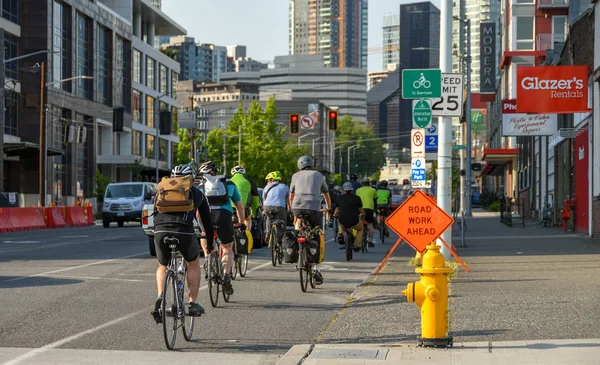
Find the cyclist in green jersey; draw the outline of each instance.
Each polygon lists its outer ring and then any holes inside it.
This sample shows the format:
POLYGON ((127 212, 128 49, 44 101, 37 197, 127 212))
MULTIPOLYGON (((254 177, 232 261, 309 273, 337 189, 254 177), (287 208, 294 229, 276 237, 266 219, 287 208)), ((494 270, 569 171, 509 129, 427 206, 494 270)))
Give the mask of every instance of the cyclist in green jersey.
POLYGON ((361 198, 362 202, 363 209, 365 213, 365 219, 367 223, 368 229, 368 243, 369 247, 374 247, 373 241, 374 231, 373 222, 374 224, 374 216, 375 208, 377 204, 377 191, 370 186, 370 180, 366 178, 362 180, 362 187, 356 190, 355 194, 361 198))
POLYGON ((384 223, 384 219, 389 215, 391 202, 392 192, 388 187, 388 181, 382 180, 379 185, 379 187, 377 190, 377 207, 379 214, 379 225, 380 229, 385 229, 384 233, 386 237, 389 237, 389 233, 384 223))
POLYGON ((242 198, 242 204, 245 209, 245 224, 248 230, 252 230, 252 215, 255 214, 260 202, 258 191, 254 182, 245 175, 246 171, 244 167, 240 166, 235 166, 231 171, 232 176, 230 180, 235 184, 242 198))

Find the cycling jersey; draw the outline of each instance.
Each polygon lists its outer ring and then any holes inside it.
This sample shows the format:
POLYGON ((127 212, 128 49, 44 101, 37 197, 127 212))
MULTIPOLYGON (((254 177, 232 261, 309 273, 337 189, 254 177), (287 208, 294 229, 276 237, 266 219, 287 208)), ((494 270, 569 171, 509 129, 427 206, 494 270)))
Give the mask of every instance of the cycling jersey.
POLYGON ((377 191, 373 188, 369 186, 364 186, 356 190, 356 195, 360 197, 362 201, 363 208, 365 209, 369 209, 374 210, 375 208, 375 203, 377 199, 377 191))
POLYGON ((381 188, 376 191, 377 195, 377 204, 380 205, 389 205, 391 202, 391 198, 392 194, 391 190, 390 190, 386 188, 381 188))
POLYGON ((230 181, 234 183, 237 188, 242 201, 242 206, 246 208, 250 208, 251 201, 250 196, 252 187, 250 181, 244 177, 242 173, 237 173, 231 177, 230 181))
POLYGON ((285 184, 281 183, 274 182, 268 184, 263 191, 263 207, 279 207, 286 208, 289 197, 289 188, 285 184))

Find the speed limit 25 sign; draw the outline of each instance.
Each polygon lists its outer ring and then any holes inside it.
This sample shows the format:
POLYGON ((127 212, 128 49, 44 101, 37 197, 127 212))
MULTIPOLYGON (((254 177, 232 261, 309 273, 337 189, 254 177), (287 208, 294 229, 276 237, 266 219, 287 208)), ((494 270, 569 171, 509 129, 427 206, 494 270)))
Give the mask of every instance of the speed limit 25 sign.
POLYGON ((458 117, 462 116, 463 110, 463 78, 462 74, 456 73, 442 73, 442 93, 440 98, 431 99, 432 115, 435 116, 445 116, 458 117))

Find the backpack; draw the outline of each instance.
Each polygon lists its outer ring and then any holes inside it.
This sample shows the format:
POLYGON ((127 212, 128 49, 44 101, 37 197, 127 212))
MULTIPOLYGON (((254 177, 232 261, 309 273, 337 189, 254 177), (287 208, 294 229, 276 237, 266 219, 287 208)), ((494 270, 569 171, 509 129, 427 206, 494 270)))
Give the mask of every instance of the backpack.
POLYGON ((228 204, 230 199, 228 194, 227 187, 227 182, 224 176, 220 175, 215 176, 209 175, 204 175, 204 193, 207 198, 210 205, 213 206, 222 206, 228 204))
POLYGON ((158 191, 155 201, 155 205, 159 213, 170 213, 179 212, 184 213, 192 211, 194 208, 193 201, 191 193, 192 181, 188 175, 184 177, 175 177, 177 178, 164 177, 158 185, 157 187, 158 191))

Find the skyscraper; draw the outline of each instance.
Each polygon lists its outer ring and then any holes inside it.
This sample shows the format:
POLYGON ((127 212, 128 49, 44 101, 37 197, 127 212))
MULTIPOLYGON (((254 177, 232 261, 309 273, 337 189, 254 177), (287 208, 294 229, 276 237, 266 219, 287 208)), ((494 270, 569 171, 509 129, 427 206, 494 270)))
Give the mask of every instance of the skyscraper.
POLYGON ((389 70, 387 69, 398 67, 400 54, 399 49, 400 25, 400 17, 396 14, 388 14, 384 16, 383 27, 383 70, 389 70))
POLYGON ((323 55, 325 66, 332 67, 344 67, 367 68, 368 14, 368 0, 289 0, 289 54, 294 55, 301 55, 314 54, 323 55))

